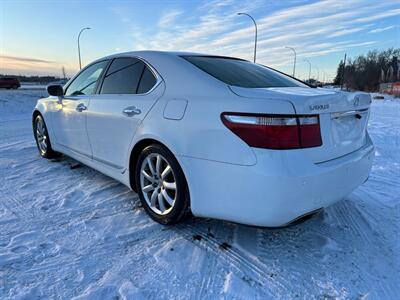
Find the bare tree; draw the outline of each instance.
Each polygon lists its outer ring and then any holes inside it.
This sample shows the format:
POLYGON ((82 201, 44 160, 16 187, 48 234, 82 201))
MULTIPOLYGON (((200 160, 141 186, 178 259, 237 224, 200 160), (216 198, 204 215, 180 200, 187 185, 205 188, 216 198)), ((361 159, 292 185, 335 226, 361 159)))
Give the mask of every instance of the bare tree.
POLYGON ((365 55, 361 55, 353 59, 348 59, 345 65, 343 61, 341 61, 338 66, 336 76, 334 82, 336 85, 342 84, 343 72, 345 73, 344 84, 347 88, 351 89, 369 91, 377 91, 379 88, 379 83, 386 82, 392 82, 398 80, 398 58, 400 55, 400 48, 395 49, 391 48, 383 51, 374 50, 369 52, 365 55))

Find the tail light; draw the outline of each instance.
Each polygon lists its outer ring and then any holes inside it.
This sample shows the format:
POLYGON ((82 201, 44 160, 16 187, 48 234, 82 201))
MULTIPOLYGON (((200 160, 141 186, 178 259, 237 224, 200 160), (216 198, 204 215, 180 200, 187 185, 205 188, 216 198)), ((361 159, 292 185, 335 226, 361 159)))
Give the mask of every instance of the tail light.
POLYGON ((322 145, 319 119, 319 115, 274 115, 258 114, 236 113, 223 113, 220 118, 226 127, 227 127, 250 146, 258 148, 279 149, 293 149, 313 147, 317 147, 322 145))

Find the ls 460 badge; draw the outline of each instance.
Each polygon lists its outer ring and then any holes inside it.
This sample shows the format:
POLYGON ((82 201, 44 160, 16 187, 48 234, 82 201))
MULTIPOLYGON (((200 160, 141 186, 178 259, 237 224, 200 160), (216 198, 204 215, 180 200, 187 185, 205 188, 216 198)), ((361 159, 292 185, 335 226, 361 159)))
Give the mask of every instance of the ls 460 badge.
POLYGON ((310 110, 324 110, 329 108, 329 104, 318 104, 316 105, 311 105, 309 106, 310 110))

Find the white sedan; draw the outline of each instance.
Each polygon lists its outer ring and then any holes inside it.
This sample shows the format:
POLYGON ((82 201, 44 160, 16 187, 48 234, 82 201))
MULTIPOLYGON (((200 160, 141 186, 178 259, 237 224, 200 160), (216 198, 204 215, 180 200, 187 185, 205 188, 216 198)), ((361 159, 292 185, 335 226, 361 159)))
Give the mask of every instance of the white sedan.
POLYGON ((138 193, 145 210, 157 222, 168 224, 179 222, 190 212, 195 216, 216 218, 258 226, 282 226, 327 206, 343 198, 367 180, 374 159, 374 148, 367 131, 371 99, 369 94, 344 92, 310 87, 304 83, 270 68, 237 58, 173 52, 141 51, 113 55, 97 60, 83 69, 63 87, 58 85, 47 86, 50 97, 39 100, 33 113, 33 130, 41 157, 51 158, 63 153, 121 182, 138 193))

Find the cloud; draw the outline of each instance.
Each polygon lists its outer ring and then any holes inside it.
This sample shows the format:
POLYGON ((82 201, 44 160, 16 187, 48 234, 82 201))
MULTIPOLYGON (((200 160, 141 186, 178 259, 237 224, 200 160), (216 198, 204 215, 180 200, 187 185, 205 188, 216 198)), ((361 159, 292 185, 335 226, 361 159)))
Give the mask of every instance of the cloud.
POLYGON ((365 30, 367 28, 372 26, 372 24, 367 24, 369 25, 358 27, 348 28, 342 29, 344 30, 339 30, 329 35, 329 37, 334 38, 332 37, 337 37, 347 35, 358 32, 365 30))
MULTIPOLYGON (((160 28, 156 33, 151 35, 151 39, 142 38, 139 44, 141 48, 163 50, 187 50, 194 51, 198 47, 205 44, 209 41, 235 30, 240 22, 236 13, 242 10, 251 11, 256 8, 260 8, 261 0, 245 0, 238 3, 231 0, 228 2, 220 2, 216 1, 208 2, 192 10, 190 15, 186 15, 182 14, 180 18, 174 22, 174 27, 160 28)), ((134 49, 138 49, 138 45, 135 41, 134 49)))
MULTIPOLYGON (((336 0, 306 1, 234 0, 208 0, 199 2, 190 2, 187 7, 180 3, 178 8, 173 6, 175 2, 168 3, 168 9, 149 26, 149 20, 143 21, 135 16, 139 11, 123 3, 115 4, 108 8, 114 17, 121 23, 127 41, 111 47, 116 51, 132 49, 137 50, 149 49, 166 51, 173 50, 190 51, 240 57, 252 61, 254 41, 254 25, 247 16, 237 16, 237 12, 247 12, 256 19, 258 27, 257 61, 285 71, 292 67, 293 55, 283 48, 290 45, 296 49, 299 63, 307 57, 313 63, 324 62, 323 56, 329 57, 330 61, 325 64, 333 66, 336 62, 332 62, 332 53, 337 53, 336 57, 341 56, 350 49, 358 48, 357 53, 366 51, 378 43, 379 35, 373 38, 368 33, 377 33, 399 27, 394 18, 400 14, 400 4, 391 0, 336 0), (382 20, 386 27, 376 28, 382 20)), ((48 65, 48 69, 52 68, 58 70, 58 65, 49 61, 30 58, 8 56, 0 58, 0 63, 28 68, 48 65)), ((393 45, 397 42, 380 40, 381 45, 393 45)), ((305 63, 304 70, 308 73, 308 68, 305 63)), ((299 71, 304 67, 300 66, 299 71)))
POLYGON ((380 19, 391 17, 395 16, 400 15, 400 8, 398 9, 393 9, 379 13, 369 16, 357 19, 355 22, 366 22, 375 20, 380 19))
POLYGON ((368 32, 371 33, 378 33, 383 32, 394 28, 397 26, 391 25, 393 26, 389 26, 381 28, 377 28, 370 31, 368 32))
POLYGON ((76 72, 76 67, 66 62, 64 64, 58 63, 50 60, 42 59, 27 57, 23 57, 8 55, 0 55, 0 72, 4 74, 16 74, 39 75, 55 75, 61 76, 61 68, 63 64, 66 68, 68 74, 72 74, 76 72))
POLYGON ((175 19, 183 13, 183 11, 175 9, 174 9, 162 15, 158 22, 158 26, 161 27, 163 27, 171 25, 175 19))
POLYGON ((47 64, 51 64, 54 62, 47 60, 33 58, 23 57, 10 56, 6 55, 0 55, 0 60, 5 61, 9 63, 32 63, 47 64))
POLYGON ((225 2, 210 1, 192 11, 190 16, 181 15, 178 19, 174 19, 174 28, 161 28, 148 39, 141 39, 141 46, 149 49, 191 51, 241 57, 247 59, 252 60, 254 33, 254 26, 251 21, 243 16, 237 16, 236 12, 243 11, 252 14, 256 19, 258 27, 258 43, 257 60, 261 63, 277 67, 290 67, 292 63, 292 57, 284 51, 284 46, 290 45, 296 48, 299 60, 306 58, 313 58, 339 52, 344 52, 351 48, 358 47, 370 47, 378 43, 359 36, 363 31, 368 32, 377 20, 383 19, 400 14, 399 6, 391 1, 372 1, 350 0, 344 1, 328 0, 311 3, 291 2, 291 7, 287 7, 287 3, 264 1, 230 1, 228 6, 225 2))

